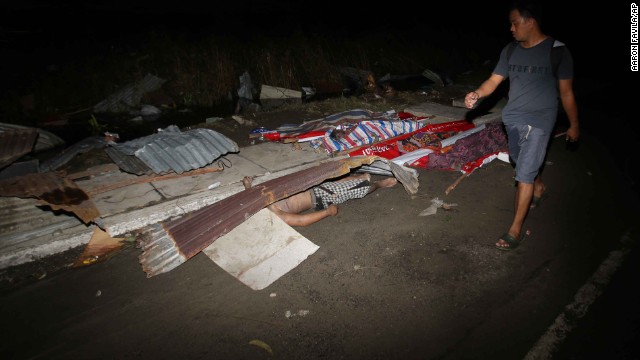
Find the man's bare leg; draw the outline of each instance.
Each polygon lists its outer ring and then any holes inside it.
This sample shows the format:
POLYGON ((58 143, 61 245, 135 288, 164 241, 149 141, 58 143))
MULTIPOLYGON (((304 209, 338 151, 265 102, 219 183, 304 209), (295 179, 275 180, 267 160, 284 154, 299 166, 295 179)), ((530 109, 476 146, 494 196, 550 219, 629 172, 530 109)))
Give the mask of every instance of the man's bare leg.
POLYGON ((273 204, 268 207, 272 211, 283 220, 290 226, 306 226, 312 224, 330 216, 335 216, 338 212, 338 207, 334 204, 330 205, 328 208, 307 213, 303 214, 290 213, 282 211, 281 209, 277 207, 277 204, 273 204))
MULTIPOLYGON (((534 183, 533 196, 537 198, 541 198, 546 188, 544 184, 541 179, 540 175, 538 175, 535 179, 534 183)), ((537 205, 532 202, 530 206, 530 208, 535 208, 536 206, 537 205)))
POLYGON ((242 181, 243 184, 245 189, 249 189, 252 185, 253 178, 248 176, 245 176, 242 181))
MULTIPOLYGON (((508 234, 512 236, 516 239, 520 239, 521 234, 524 221, 530 206, 534 190, 534 184, 528 184, 519 182, 517 187, 515 199, 515 213, 513 221, 509 229, 508 234)), ((495 246, 508 248, 509 244, 503 239, 499 239, 495 246)))
POLYGON ((375 181, 371 184, 369 191, 368 192, 368 193, 372 193, 374 191, 379 188, 387 188, 395 186, 397 183, 397 179, 392 177, 384 179, 375 181))

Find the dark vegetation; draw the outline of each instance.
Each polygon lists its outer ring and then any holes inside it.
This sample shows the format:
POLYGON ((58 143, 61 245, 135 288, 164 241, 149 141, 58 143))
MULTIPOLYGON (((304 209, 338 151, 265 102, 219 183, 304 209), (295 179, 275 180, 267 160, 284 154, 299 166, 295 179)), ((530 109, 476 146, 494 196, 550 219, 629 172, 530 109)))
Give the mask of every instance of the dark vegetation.
POLYGON ((45 29, 24 33, 10 33, 3 45, 9 64, 3 68, 1 111, 2 121, 27 125, 37 125, 47 119, 79 113, 89 123, 92 113, 86 110, 124 86, 141 79, 148 73, 167 80, 162 89, 162 96, 168 98, 173 109, 216 108, 236 101, 240 75, 248 70, 254 85, 264 84, 298 90, 302 87, 338 89, 343 85, 337 68, 348 67, 369 71, 377 78, 386 75, 420 74, 427 68, 456 81, 463 73, 482 67, 483 63, 494 61, 504 40, 491 38, 479 32, 474 35, 463 34, 444 28, 429 28, 407 25, 401 33, 383 28, 338 29, 322 33, 300 27, 268 32, 268 26, 246 29, 240 34, 211 29, 187 30, 183 27, 169 31, 165 29, 106 28, 99 31, 87 29, 50 34, 45 29))

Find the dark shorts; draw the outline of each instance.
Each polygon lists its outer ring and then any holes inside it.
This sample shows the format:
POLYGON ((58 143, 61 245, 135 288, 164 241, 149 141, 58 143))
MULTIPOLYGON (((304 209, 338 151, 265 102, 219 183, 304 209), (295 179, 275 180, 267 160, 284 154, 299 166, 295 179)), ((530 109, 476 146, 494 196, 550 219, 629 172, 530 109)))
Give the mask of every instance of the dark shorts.
POLYGON ((550 137, 550 133, 546 133, 544 130, 527 125, 505 125, 508 138, 509 154, 511 160, 515 163, 516 175, 515 180, 523 183, 532 184, 539 173, 546 156, 547 148, 550 137))

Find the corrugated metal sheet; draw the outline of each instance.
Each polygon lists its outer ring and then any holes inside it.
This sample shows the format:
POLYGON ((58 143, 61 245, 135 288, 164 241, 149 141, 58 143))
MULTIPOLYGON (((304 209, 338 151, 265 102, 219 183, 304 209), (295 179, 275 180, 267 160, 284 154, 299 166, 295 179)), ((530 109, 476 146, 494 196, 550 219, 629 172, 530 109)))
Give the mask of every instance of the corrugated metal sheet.
POLYGON ((99 217, 100 213, 88 195, 73 182, 67 179, 61 177, 53 173, 41 173, 39 174, 31 174, 0 181, 0 196, 7 196, 27 198, 28 197, 34 197, 39 199, 43 205, 47 205, 54 210, 64 210, 73 213, 84 222, 87 223, 99 217))
POLYGON ((14 129, 0 130, 0 168, 3 168, 9 165, 24 155, 30 153, 33 149, 38 133, 37 129, 33 128, 26 128, 22 129, 14 129))
POLYGON ((103 112, 111 112, 113 113, 126 112, 140 105, 140 101, 145 93, 159 89, 166 80, 157 77, 151 74, 147 74, 143 79, 135 83, 128 85, 94 106, 94 111, 98 113, 103 112))
POLYGON ((0 250, 6 249, 17 246, 34 238, 49 235, 82 224, 78 218, 64 214, 57 214, 45 208, 42 208, 37 199, 25 199, 13 197, 0 197, 0 239, 0 250))
MULTIPOLYGON (((41 129, 36 129, 38 134, 35 146, 33 149, 34 152, 44 151, 58 146, 64 145, 65 141, 56 135, 48 131, 41 129)), ((5 131, 19 129, 33 129, 35 128, 14 124, 0 123, 0 132, 5 131)))
POLYGON ((69 162, 75 157, 80 154, 88 152, 94 149, 98 149, 106 147, 108 141, 101 137, 90 137, 82 140, 63 150, 56 156, 40 164, 40 171, 42 172, 55 171, 69 162))
POLYGON ((31 159, 20 160, 20 159, 1 169, 0 170, 0 180, 8 179, 13 177, 25 175, 31 173, 39 173, 39 159, 29 158, 31 159))
MULTIPOLYGON (((161 174, 173 171, 179 174, 188 171, 200 168, 208 165, 221 156, 230 152, 238 152, 239 148, 236 143, 227 137, 215 131, 208 129, 194 129, 182 133, 176 126, 171 126, 158 133, 119 144, 112 144, 112 148, 126 155, 137 157, 155 173, 161 174)), ((111 157, 118 165, 122 164, 125 171, 128 164, 124 162, 118 163, 120 156, 111 157)))
MULTIPOLYGON (((310 188, 321 183, 325 180, 349 173, 351 168, 355 168, 365 164, 369 164, 382 158, 372 156, 360 156, 326 162, 316 166, 259 184, 181 218, 153 226, 140 241, 143 252, 139 259, 148 277, 169 271, 181 264, 204 249, 221 236, 227 233, 263 208, 275 202, 310 188)), ((402 171, 406 168, 395 165, 390 168, 402 171)), ((398 178, 412 178, 411 174, 407 173, 398 178)), ((413 173, 415 178, 417 184, 417 174, 413 173)))
POLYGON ((148 175, 154 173, 144 162, 133 155, 128 155, 113 147, 108 147, 104 149, 108 155, 115 163, 120 169, 128 173, 139 175, 148 175))

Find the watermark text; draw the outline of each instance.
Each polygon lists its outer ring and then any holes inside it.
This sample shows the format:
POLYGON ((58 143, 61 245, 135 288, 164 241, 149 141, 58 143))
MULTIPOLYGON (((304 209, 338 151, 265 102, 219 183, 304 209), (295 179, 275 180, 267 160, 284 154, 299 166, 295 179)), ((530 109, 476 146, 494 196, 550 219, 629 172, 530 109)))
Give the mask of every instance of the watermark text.
POLYGON ((631 71, 638 72, 638 7, 636 3, 631 3, 631 71))

